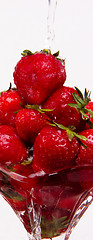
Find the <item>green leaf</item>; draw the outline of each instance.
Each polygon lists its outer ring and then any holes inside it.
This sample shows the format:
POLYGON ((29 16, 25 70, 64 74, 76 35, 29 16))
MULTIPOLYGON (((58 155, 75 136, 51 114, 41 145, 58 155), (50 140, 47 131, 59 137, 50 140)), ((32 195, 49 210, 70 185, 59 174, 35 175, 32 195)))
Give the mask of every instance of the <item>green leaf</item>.
POLYGON ((39 52, 41 52, 47 54, 51 54, 51 50, 49 49, 44 49, 39 52))
POLYGON ((58 57, 59 55, 59 51, 55 52, 53 55, 54 57, 58 57))
POLYGON ((85 87, 84 97, 86 105, 88 104, 91 99, 90 98, 91 92, 87 91, 87 89, 85 87))
POLYGON ((74 136, 75 136, 79 139, 85 141, 89 140, 83 135, 80 135, 75 132, 74 131, 74 136))
POLYGON ((49 112, 55 110, 53 109, 44 109, 40 108, 42 109, 38 109, 45 112, 49 112))
POLYGON ((39 108, 38 111, 42 113, 49 112, 53 111, 55 109, 45 109, 39 108))
POLYGON ((76 130, 76 127, 72 125, 71 125, 67 128, 70 128, 68 129, 72 131, 76 130))
POLYGON ((23 53, 20 54, 23 56, 30 55, 34 55, 33 54, 30 50, 24 50, 23 53))
POLYGON ((80 139, 79 141, 80 143, 84 148, 88 148, 80 139))
POLYGON ((75 86, 76 87, 74 87, 81 98, 83 101, 83 95, 81 91, 75 86))
POLYGON ((68 105, 68 106, 73 107, 79 109, 81 108, 81 104, 80 106, 80 108, 78 104, 71 103, 69 104, 68 105))
POLYGON ((21 109, 18 110, 14 112, 13 113, 17 114, 20 110, 21 109))
POLYGON ((85 120, 89 119, 89 116, 82 110, 80 110, 80 112, 82 115, 83 119, 85 119, 85 120))
POLYGON ((54 110, 55 109, 44 109, 40 108, 40 106, 36 104, 37 105, 26 105, 25 108, 29 109, 33 109, 39 111, 41 113, 50 112, 54 110))
POLYGON ((89 113, 89 116, 90 114, 93 118, 93 111, 92 111, 89 109, 85 108, 85 111, 89 113))
POLYGON ((47 120, 47 122, 50 126, 57 127, 57 125, 54 125, 56 124, 51 121, 47 120))
POLYGON ((81 135, 79 135, 76 133, 73 134, 78 138, 81 145, 85 148, 87 148, 87 146, 80 140, 87 141, 88 140, 85 136, 81 135))
POLYGON ((12 188, 12 187, 7 186, 9 187, 4 186, 2 189, 3 190, 0 190, 4 196, 8 198, 17 200, 18 201, 23 201, 24 199, 24 197, 22 196, 17 192, 13 189, 12 188))
POLYGON ((82 108, 82 104, 84 107, 85 103, 78 95, 79 94, 74 93, 73 96, 75 101, 80 105, 81 105, 82 108))
POLYGON ((37 105, 25 105, 25 108, 30 109, 38 110, 39 109, 39 105, 35 104, 37 105))
POLYGON ((90 128, 93 129, 93 124, 89 119, 86 121, 90 128))
POLYGON ((53 121, 54 125, 63 130, 67 130, 68 128, 61 124, 56 123, 58 122, 53 121))
POLYGON ((29 158, 28 159, 23 161, 22 163, 21 161, 21 165, 30 165, 32 161, 32 158, 31 157, 29 158))
POLYGON ((74 136, 74 133, 70 130, 68 128, 67 132, 67 136, 70 142, 71 142, 74 136))
POLYGON ((2 91, 0 93, 0 97, 3 92, 7 92, 7 90, 2 91))
POLYGON ((52 239, 52 238, 60 235, 60 230, 66 229, 68 227, 70 220, 66 218, 68 217, 66 216, 59 218, 58 219, 53 216, 51 216, 51 219, 48 219, 44 216, 42 216, 41 219, 41 232, 42 238, 48 238, 52 239))

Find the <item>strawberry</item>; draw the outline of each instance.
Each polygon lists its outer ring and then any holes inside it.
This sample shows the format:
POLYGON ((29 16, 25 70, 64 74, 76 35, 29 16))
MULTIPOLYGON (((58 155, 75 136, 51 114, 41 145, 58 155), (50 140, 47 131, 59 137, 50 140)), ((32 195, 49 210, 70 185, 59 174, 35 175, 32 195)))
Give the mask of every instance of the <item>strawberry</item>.
POLYGON ((14 78, 14 82, 20 95, 24 100, 27 104, 40 104, 44 102, 48 96, 52 93, 58 88, 63 85, 66 79, 66 74, 64 62, 61 61, 55 57, 55 54, 53 55, 47 51, 35 52, 37 53, 33 54, 29 51, 29 52, 30 53, 25 56, 23 56, 16 66, 13 74, 14 78))
POLYGON ((12 206, 14 210, 21 211, 25 209, 26 207, 26 202, 25 195, 22 191, 20 192, 19 193, 19 188, 17 188, 17 192, 14 188, 9 181, 10 180, 9 176, 2 171, 2 174, 0 171, 0 192, 3 196, 6 201, 11 205, 9 206, 12 206))
POLYGON ((15 123, 16 111, 20 110, 22 107, 23 102, 20 97, 17 91, 16 90, 8 89, 10 90, 1 93, 0 100, 0 125, 9 125, 15 127, 15 123))
POLYGON ((23 162, 18 164, 14 164, 10 169, 10 171, 11 171, 15 174, 15 178, 14 175, 12 179, 11 177, 9 180, 11 184, 16 190, 16 192, 18 188, 20 190, 20 194, 23 190, 24 191, 26 192, 26 195, 29 190, 31 193, 32 186, 33 188, 36 184, 37 180, 37 176, 35 176, 34 175, 34 172, 32 168, 32 164, 31 163, 27 164, 26 165, 25 161, 23 162), (20 177, 21 175, 21 179, 20 181, 20 177), (30 176, 34 176, 34 179, 33 177, 30 176))
POLYGON ((2 185, 1 189, 1 193, 3 194, 5 199, 10 205, 14 210, 19 211, 24 211, 26 208, 26 200, 24 196, 21 196, 19 192, 12 188, 12 186, 10 186, 2 185))
POLYGON ((24 110, 20 110, 17 114, 16 119, 16 127, 18 134, 22 140, 29 143, 29 144, 34 143, 35 139, 37 135, 40 131, 41 129, 47 125, 47 121, 45 121, 49 119, 48 116, 43 113, 40 113, 39 111, 32 109, 22 109, 24 110))
POLYGON ((77 188, 76 189, 77 186, 73 188, 73 186, 69 186, 69 182, 67 182, 67 175, 68 177, 66 170, 64 170, 55 175, 48 175, 44 177, 39 180, 38 184, 34 187, 33 192, 34 201, 39 204, 43 209, 43 206, 45 206, 53 208, 56 206, 57 207, 60 209, 65 209, 72 210, 74 206, 79 198, 80 194, 80 186, 77 188))
MULTIPOLYGON (((39 181, 38 183, 33 189, 33 197, 32 195, 34 208, 35 209, 37 210, 40 206, 41 220, 41 234, 43 238, 47 237, 52 238, 53 236, 57 236, 60 231, 64 231, 62 230, 67 228, 68 224, 69 217, 71 213, 69 209, 63 209, 62 205, 61 207, 60 204, 62 198, 64 203, 64 199, 65 186, 66 182, 63 176, 65 175, 63 171, 62 174, 55 174, 45 175, 42 180, 42 178, 40 179, 39 177, 39 181)), ((68 191, 68 197, 70 193, 68 191)))
POLYGON ((85 123, 83 119, 81 114, 77 108, 73 108, 72 106, 69 106, 69 104, 74 104, 76 103, 74 99, 73 95, 77 93, 77 91, 73 88, 64 86, 54 92, 47 100, 43 105, 43 108, 47 109, 51 109, 54 110, 47 113, 51 119, 57 122, 58 123, 62 124, 67 127, 72 125, 73 126, 78 130, 82 129, 84 127, 85 123))
POLYGON ((41 232, 44 238, 45 237, 50 237, 50 234, 52 234, 51 238, 52 237, 56 235, 53 234, 56 234, 56 230, 61 232, 67 227, 72 216, 72 212, 76 205, 80 197, 81 192, 80 191, 80 185, 78 189, 71 186, 69 186, 69 182, 67 182, 67 172, 69 171, 62 171, 57 174, 55 174, 45 175, 42 180, 41 178, 39 184, 34 187, 33 192, 33 202, 35 207, 38 204, 40 206, 41 218, 41 232))
POLYGON ((62 184, 57 186, 57 183, 54 184, 56 185, 51 184, 51 181, 49 186, 48 184, 44 186, 44 183, 42 187, 38 186, 35 187, 33 193, 34 198, 35 202, 37 202, 39 205, 44 206, 50 207, 53 208, 57 205, 57 201, 58 203, 60 199, 60 195, 62 194, 64 187, 64 183, 62 186, 62 184))
POLYGON ((88 130, 84 130, 79 134, 81 134, 86 137, 86 140, 85 141, 81 140, 81 142, 86 146, 81 145, 80 147, 80 151, 78 155, 78 158, 76 160, 77 165, 92 165, 93 163, 93 129, 86 129, 88 130))
POLYGON ((40 132, 36 138, 33 149, 33 161, 32 165, 34 170, 37 171, 41 170, 41 169, 46 173, 51 173, 56 172, 62 169, 70 168, 72 166, 79 151, 79 144, 76 138, 74 136, 72 140, 69 140, 67 133, 65 130, 57 129, 56 127, 46 126, 40 132))
POLYGON ((16 129, 10 126, 5 125, 1 125, 0 128, 0 163, 4 165, 4 164, 7 165, 12 164, 23 161, 23 160, 27 159, 28 155, 28 151, 23 143, 20 139, 15 130, 16 129))
POLYGON ((79 200, 80 196, 80 193, 76 194, 74 190, 68 187, 66 190, 66 191, 63 192, 63 194, 61 194, 60 199, 58 205, 59 208, 62 209, 67 209, 71 211, 75 208, 76 205, 79 200))
MULTIPOLYGON (((87 138, 87 140, 85 141, 81 140, 82 142, 85 146, 81 145, 80 147, 80 151, 76 160, 76 162, 77 166, 81 166, 81 168, 78 172, 77 170, 77 181, 80 182, 81 186, 84 190, 90 190, 93 186, 93 129, 87 129, 83 131, 79 134, 81 134, 87 138)), ((76 180, 76 175, 75 178, 76 180)))

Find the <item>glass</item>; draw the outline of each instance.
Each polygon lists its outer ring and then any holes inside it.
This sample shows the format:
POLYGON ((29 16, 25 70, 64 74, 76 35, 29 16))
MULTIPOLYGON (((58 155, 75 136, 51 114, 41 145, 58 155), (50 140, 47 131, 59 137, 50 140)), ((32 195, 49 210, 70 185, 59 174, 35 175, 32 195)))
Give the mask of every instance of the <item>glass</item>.
POLYGON ((35 174, 33 173, 28 175, 26 169, 29 166, 21 166, 21 174, 11 171, 6 168, 0 167, 0 192, 5 200, 8 202, 23 224, 27 232, 29 240, 36 240, 49 238, 50 239, 55 238, 57 239, 68 240, 71 233, 74 228, 85 211, 93 201, 93 166, 87 166, 77 167, 61 171, 59 173, 53 174, 48 175, 41 172, 35 174))

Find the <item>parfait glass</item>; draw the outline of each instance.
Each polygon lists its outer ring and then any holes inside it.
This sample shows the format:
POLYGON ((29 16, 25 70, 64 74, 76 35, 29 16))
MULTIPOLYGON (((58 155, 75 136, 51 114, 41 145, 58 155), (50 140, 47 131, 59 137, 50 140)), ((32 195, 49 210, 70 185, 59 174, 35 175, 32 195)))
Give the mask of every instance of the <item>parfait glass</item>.
MULTIPOLYGON (((70 169, 63 170, 57 173, 53 174, 45 174, 44 172, 30 173, 26 171, 26 167, 24 166, 21 172, 13 171, 9 168, 0 166, 0 193, 2 196, 9 204, 26 229, 29 240, 53 239, 62 240, 68 240, 74 227, 75 227, 84 213, 88 208, 93 201, 93 167, 92 165, 73 167, 70 169)), ((55 18, 55 12, 58 1, 48 0, 49 6, 48 19, 47 28, 46 47, 51 50, 51 47, 55 36, 53 27, 55 18)))

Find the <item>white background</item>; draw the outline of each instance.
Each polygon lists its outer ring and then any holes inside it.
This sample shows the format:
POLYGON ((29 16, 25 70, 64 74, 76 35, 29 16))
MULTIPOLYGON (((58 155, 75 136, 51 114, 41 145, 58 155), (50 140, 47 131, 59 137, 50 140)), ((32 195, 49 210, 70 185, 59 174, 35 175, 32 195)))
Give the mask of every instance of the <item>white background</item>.
MULTIPOLYGON (((77 0, 79 1, 71 0, 58 0, 56 12, 54 30, 55 28, 55 39, 52 45, 52 51, 60 50, 60 55, 64 58, 66 62, 66 66, 67 76, 66 85, 79 87, 83 92, 86 86, 87 90, 91 90, 91 97, 93 100, 93 31, 93 0, 77 0)), ((0 91, 8 89, 10 81, 13 83, 13 74, 14 68, 17 62, 21 56, 21 52, 25 49, 29 49, 33 51, 40 50, 46 47, 47 21, 48 4, 48 0, 4 0, 0 2, 0 91)), ((22 225, 6 202, 5 203, 0 196, 0 239, 5 240, 26 240, 28 239, 25 231, 22 225)), ((93 238, 92 230, 93 226, 93 207, 92 205, 83 217, 71 236, 70 240, 88 240, 92 240, 93 238)))

